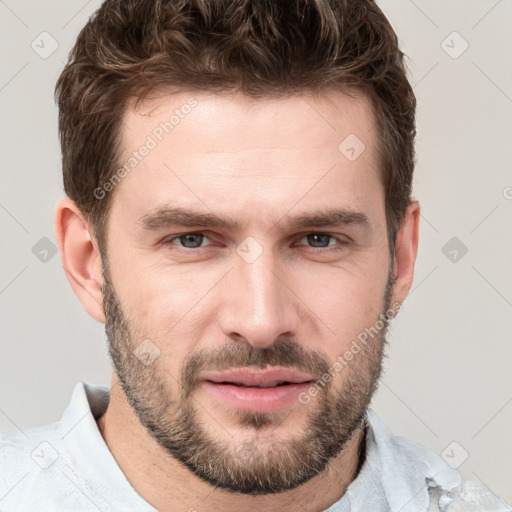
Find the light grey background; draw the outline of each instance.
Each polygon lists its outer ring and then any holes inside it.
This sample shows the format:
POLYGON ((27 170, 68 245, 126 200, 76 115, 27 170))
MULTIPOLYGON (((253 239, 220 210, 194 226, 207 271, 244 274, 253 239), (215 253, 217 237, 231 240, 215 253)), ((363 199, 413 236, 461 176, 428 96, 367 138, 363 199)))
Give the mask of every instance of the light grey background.
MULTIPOLYGON (((512 501, 512 191, 512 151, 511 0, 383 0, 379 3, 396 29, 405 52, 418 100, 418 128, 415 194, 422 206, 420 245, 413 288, 389 335, 391 347, 384 377, 372 406, 393 432, 418 441, 458 463, 469 455, 459 468, 466 477, 481 480, 508 501, 512 501)), ((99 4, 99 0, 0 0, 0 38, 3 62, 0 71, 1 161, 0 215, 2 258, 0 268, 0 304, 2 343, 0 362, 0 433, 56 421, 67 404, 74 384, 80 380, 109 385, 109 368, 103 327, 85 313, 66 280, 58 255, 45 254, 44 236, 54 242, 53 216, 56 203, 63 195, 53 88, 78 32, 99 4), (53 39, 59 46, 50 56, 53 39)))

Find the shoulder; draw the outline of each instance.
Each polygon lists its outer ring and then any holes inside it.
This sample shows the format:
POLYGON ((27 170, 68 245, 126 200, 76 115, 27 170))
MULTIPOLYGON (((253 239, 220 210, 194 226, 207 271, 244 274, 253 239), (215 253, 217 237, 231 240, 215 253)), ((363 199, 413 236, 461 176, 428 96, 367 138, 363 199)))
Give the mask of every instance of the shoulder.
POLYGON ((28 469, 49 467, 51 460, 58 455, 57 450, 54 446, 59 444, 58 439, 58 422, 41 427, 33 428, 26 430, 20 430, 0 435, 0 475, 4 476, 16 468, 30 470, 28 469))
POLYGON ((372 448, 375 454, 373 458, 378 467, 373 470, 374 474, 378 472, 383 480, 383 490, 390 504, 405 512, 411 510, 422 510, 450 512, 462 511, 511 512, 512 508, 502 499, 480 482, 463 479, 459 470, 451 466, 439 455, 417 442, 391 433, 374 411, 368 410, 372 448), (417 491, 423 486, 422 492, 417 491))
POLYGON ((63 466, 68 464, 63 456, 62 442, 59 438, 59 424, 55 423, 46 426, 12 432, 0 436, 0 496, 2 500, 2 506, 7 507, 1 510, 28 510, 22 506, 27 500, 29 495, 37 495, 39 487, 48 489, 48 483, 56 479, 61 471, 63 466))
MULTIPOLYGON (((52 510, 86 510, 90 505, 90 497, 94 495, 87 482, 82 476, 77 462, 69 448, 73 443, 70 439, 79 432, 81 442, 89 440, 93 420, 86 390, 90 388, 97 393, 91 397, 100 403, 104 398, 105 393, 102 388, 88 386, 80 383, 75 386, 71 401, 59 422, 38 427, 15 431, 0 435, 0 509, 4 512, 40 512, 52 510)), ((107 505, 102 510, 112 510, 107 505)))

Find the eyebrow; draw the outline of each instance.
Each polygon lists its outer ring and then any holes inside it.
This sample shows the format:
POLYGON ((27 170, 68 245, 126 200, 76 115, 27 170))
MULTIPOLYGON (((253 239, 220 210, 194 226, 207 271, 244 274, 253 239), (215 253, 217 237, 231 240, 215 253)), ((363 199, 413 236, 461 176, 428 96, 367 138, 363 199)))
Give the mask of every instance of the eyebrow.
MULTIPOLYGON (((139 219, 139 223, 145 230, 156 231, 165 228, 169 229, 174 227, 223 228, 229 230, 240 230, 242 226, 238 221, 212 213, 203 213, 182 208, 162 207, 148 214, 144 215, 139 219)), ((329 227, 338 227, 356 225, 366 228, 370 226, 369 218, 364 212, 345 209, 331 209, 309 213, 301 213, 294 216, 286 215, 278 222, 283 224, 289 229, 329 227)))

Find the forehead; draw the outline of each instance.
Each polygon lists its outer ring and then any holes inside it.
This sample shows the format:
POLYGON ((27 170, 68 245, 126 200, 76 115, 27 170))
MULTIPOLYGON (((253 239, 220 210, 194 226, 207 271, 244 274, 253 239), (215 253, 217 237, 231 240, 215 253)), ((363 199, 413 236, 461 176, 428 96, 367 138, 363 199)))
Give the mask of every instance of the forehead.
POLYGON ((339 91, 327 91, 316 95, 304 93, 290 96, 254 98, 238 93, 217 94, 201 92, 156 93, 138 105, 135 98, 127 103, 123 121, 122 140, 124 150, 131 150, 143 141, 140 136, 149 136, 159 145, 173 140, 177 143, 187 139, 187 146, 192 147, 195 141, 198 150, 203 151, 225 149, 257 149, 258 143, 265 143, 264 149, 284 149, 297 146, 297 142, 307 142, 306 149, 320 148, 325 151, 326 143, 351 134, 356 135, 369 146, 373 143, 375 121, 370 99, 359 91, 349 94, 339 91), (279 131, 279 139, 274 138, 279 131))
POLYGON ((119 165, 125 168, 123 180, 115 189, 114 202, 128 204, 141 216, 161 205, 199 209, 204 212, 220 210, 233 217, 245 212, 264 210, 278 216, 300 203, 300 211, 306 211, 308 206, 323 201, 325 206, 342 206, 361 210, 363 206, 378 208, 382 205, 383 193, 376 144, 375 121, 369 99, 362 95, 350 96, 341 92, 332 92, 319 95, 299 95, 275 98, 252 99, 239 93, 214 95, 207 93, 180 92, 152 97, 136 107, 134 99, 129 103, 123 120, 120 159, 119 165))

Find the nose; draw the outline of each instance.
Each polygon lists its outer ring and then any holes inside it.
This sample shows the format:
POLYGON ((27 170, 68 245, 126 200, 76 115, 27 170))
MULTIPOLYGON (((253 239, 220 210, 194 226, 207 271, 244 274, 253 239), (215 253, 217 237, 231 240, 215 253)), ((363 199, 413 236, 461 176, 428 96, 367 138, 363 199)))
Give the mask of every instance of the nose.
POLYGON ((236 256, 234 267, 229 273, 223 288, 222 306, 219 315, 220 327, 225 335, 235 340, 244 339, 256 348, 264 348, 270 346, 278 337, 283 335, 296 336, 300 318, 300 313, 296 307, 300 302, 294 294, 287 282, 286 276, 282 265, 275 261, 273 256, 266 256, 264 252, 256 261, 248 262, 236 256))

